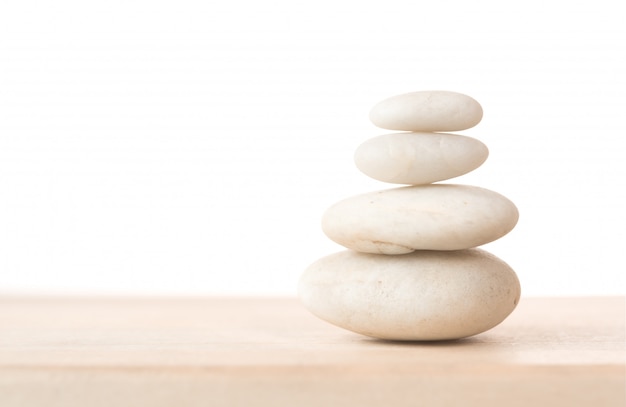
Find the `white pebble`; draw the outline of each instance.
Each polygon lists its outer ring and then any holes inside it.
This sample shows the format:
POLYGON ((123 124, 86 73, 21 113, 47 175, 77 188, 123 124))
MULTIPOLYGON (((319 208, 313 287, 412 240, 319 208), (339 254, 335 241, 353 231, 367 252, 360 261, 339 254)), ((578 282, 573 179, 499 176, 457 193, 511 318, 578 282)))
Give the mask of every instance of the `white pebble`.
POLYGON ((520 285, 515 273, 506 263, 480 248, 450 252, 422 251, 400 256, 390 256, 344 251, 323 258, 312 264, 301 277, 299 284, 299 296, 305 307, 316 316, 337 326, 365 335, 378 338, 396 340, 441 340, 462 338, 483 332, 499 324, 515 309, 520 297, 520 285))
POLYGON ((430 184, 389 189, 354 196, 338 202, 326 210, 322 219, 322 227, 326 235, 334 241, 346 247, 360 252, 390 254, 401 254, 419 250, 455 250, 471 248, 496 240, 512 230, 518 219, 518 210, 512 202, 496 192, 473 186, 449 184, 430 184))
POLYGON ((373 124, 379 127, 392 130, 409 131, 426 131, 430 132, 447 131, 455 131, 467 129, 476 125, 481 121, 483 112, 479 103, 469 96, 459 93, 447 91, 421 91, 394 96, 380 102, 372 108, 369 117, 373 124))
POLYGON ((454 134, 415 132, 413 133, 398 133, 383 135, 367 140, 357 148, 354 157, 355 163, 359 170, 370 177, 380 181, 401 184, 427 184, 452 178, 465 174, 479 167, 487 158, 489 153, 487 147, 481 142, 473 138, 454 134))

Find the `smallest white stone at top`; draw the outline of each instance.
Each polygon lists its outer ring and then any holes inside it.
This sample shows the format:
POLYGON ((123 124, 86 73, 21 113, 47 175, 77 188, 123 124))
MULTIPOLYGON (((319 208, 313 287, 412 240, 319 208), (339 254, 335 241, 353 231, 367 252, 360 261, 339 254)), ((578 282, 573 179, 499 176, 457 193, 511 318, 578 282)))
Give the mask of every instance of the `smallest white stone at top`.
POLYGON ((464 94, 448 91, 420 91, 393 96, 378 103, 372 109, 369 116, 372 123, 378 127, 391 130, 408 131, 416 132, 421 131, 432 132, 464 130, 475 126, 481 121, 483 114, 481 105, 474 99, 464 94))

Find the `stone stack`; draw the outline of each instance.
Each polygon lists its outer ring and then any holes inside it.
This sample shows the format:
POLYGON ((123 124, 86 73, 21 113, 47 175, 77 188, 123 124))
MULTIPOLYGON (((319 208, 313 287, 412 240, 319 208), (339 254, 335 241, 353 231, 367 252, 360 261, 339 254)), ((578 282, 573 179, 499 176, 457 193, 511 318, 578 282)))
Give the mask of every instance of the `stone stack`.
POLYGON ((320 318, 338 326, 368 336, 392 340, 443 340, 463 338, 483 332, 502 322, 516 307, 520 296, 520 286, 516 274, 506 263, 489 253, 476 247, 500 238, 513 229, 518 219, 518 211, 513 203, 498 193, 474 186, 436 182, 450 179, 477 169, 488 157, 488 149, 484 144, 470 137, 443 132, 469 129, 482 120, 482 108, 478 102, 466 95, 444 91, 425 91, 399 95, 382 101, 371 110, 370 119, 377 127, 404 132, 384 135, 365 141, 355 152, 355 163, 363 173, 379 181, 409 185, 359 195, 341 201, 329 208, 323 216, 322 227, 327 237, 349 249, 323 258, 310 265, 299 281, 299 297, 309 311, 320 318))

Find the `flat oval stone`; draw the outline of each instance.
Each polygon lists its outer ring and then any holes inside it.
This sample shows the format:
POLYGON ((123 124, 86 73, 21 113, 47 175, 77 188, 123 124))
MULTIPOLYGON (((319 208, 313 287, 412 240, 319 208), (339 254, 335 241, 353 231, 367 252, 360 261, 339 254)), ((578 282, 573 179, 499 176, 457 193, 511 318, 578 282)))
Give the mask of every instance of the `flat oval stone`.
POLYGON ((427 184, 452 178, 465 174, 479 167, 487 158, 489 153, 487 147, 481 142, 473 138, 454 134, 440 133, 413 132, 409 133, 398 133, 383 135, 367 140, 357 148, 354 157, 356 166, 365 174, 374 179, 385 182, 403 184, 427 184))
POLYGON ((437 132, 438 131, 455 131, 467 129, 476 125, 481 121, 483 113, 482 108, 478 102, 469 96, 459 93, 447 91, 420 91, 394 96, 380 102, 373 107, 369 116, 373 124, 379 127, 392 130, 437 132))
POLYGON ((445 340, 462 338, 483 332, 499 324, 515 309, 520 297, 520 285, 516 274, 506 263, 480 248, 448 252, 420 251, 400 256, 390 256, 344 251, 320 259, 307 268, 299 280, 299 297, 306 308, 316 316, 330 323, 357 333, 377 338, 393 340, 445 340))
POLYGON ((360 252, 388 254, 403 254, 418 250, 457 250, 475 247, 498 239, 513 229, 518 219, 518 210, 512 202, 498 193, 474 186, 449 184, 430 184, 395 188, 367 193, 351 197, 338 202, 325 211, 322 220, 322 229, 329 238, 346 247, 360 252))

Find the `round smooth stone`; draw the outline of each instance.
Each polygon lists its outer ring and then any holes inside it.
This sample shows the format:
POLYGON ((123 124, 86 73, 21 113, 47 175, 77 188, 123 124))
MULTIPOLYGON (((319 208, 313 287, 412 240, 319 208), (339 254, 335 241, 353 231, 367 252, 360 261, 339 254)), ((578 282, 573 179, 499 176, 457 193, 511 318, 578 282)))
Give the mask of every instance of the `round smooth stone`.
POLYGON ((367 140, 357 148, 353 159, 358 169, 368 176, 380 181, 401 184, 427 184, 452 178, 465 174, 479 167, 487 158, 489 154, 487 147, 481 142, 473 138, 454 134, 440 133, 414 132, 410 133, 398 133, 383 135, 367 140))
POLYGON ((420 91, 394 96, 378 103, 371 109, 369 117, 373 124, 379 127, 392 130, 411 131, 455 131, 467 129, 476 125, 481 121, 483 114, 482 108, 478 102, 469 96, 459 93, 447 91, 420 91))
POLYGON ((299 280, 299 297, 306 308, 316 316, 335 325, 357 333, 377 338, 393 340, 445 340, 462 338, 483 332, 499 324, 515 309, 520 297, 520 285, 516 274, 506 263, 489 253, 478 248, 452 252, 420 251, 400 256, 390 256, 344 251, 320 259, 307 268, 299 280))
POLYGON ((495 240, 505 235, 516 225, 519 215, 516 207, 510 200, 495 192, 474 186, 450 184, 431 184, 396 188, 367 193, 351 197, 338 202, 326 210, 322 219, 322 229, 329 238, 346 247, 360 252, 388 254, 403 254, 418 250, 457 250, 475 247, 495 240))

